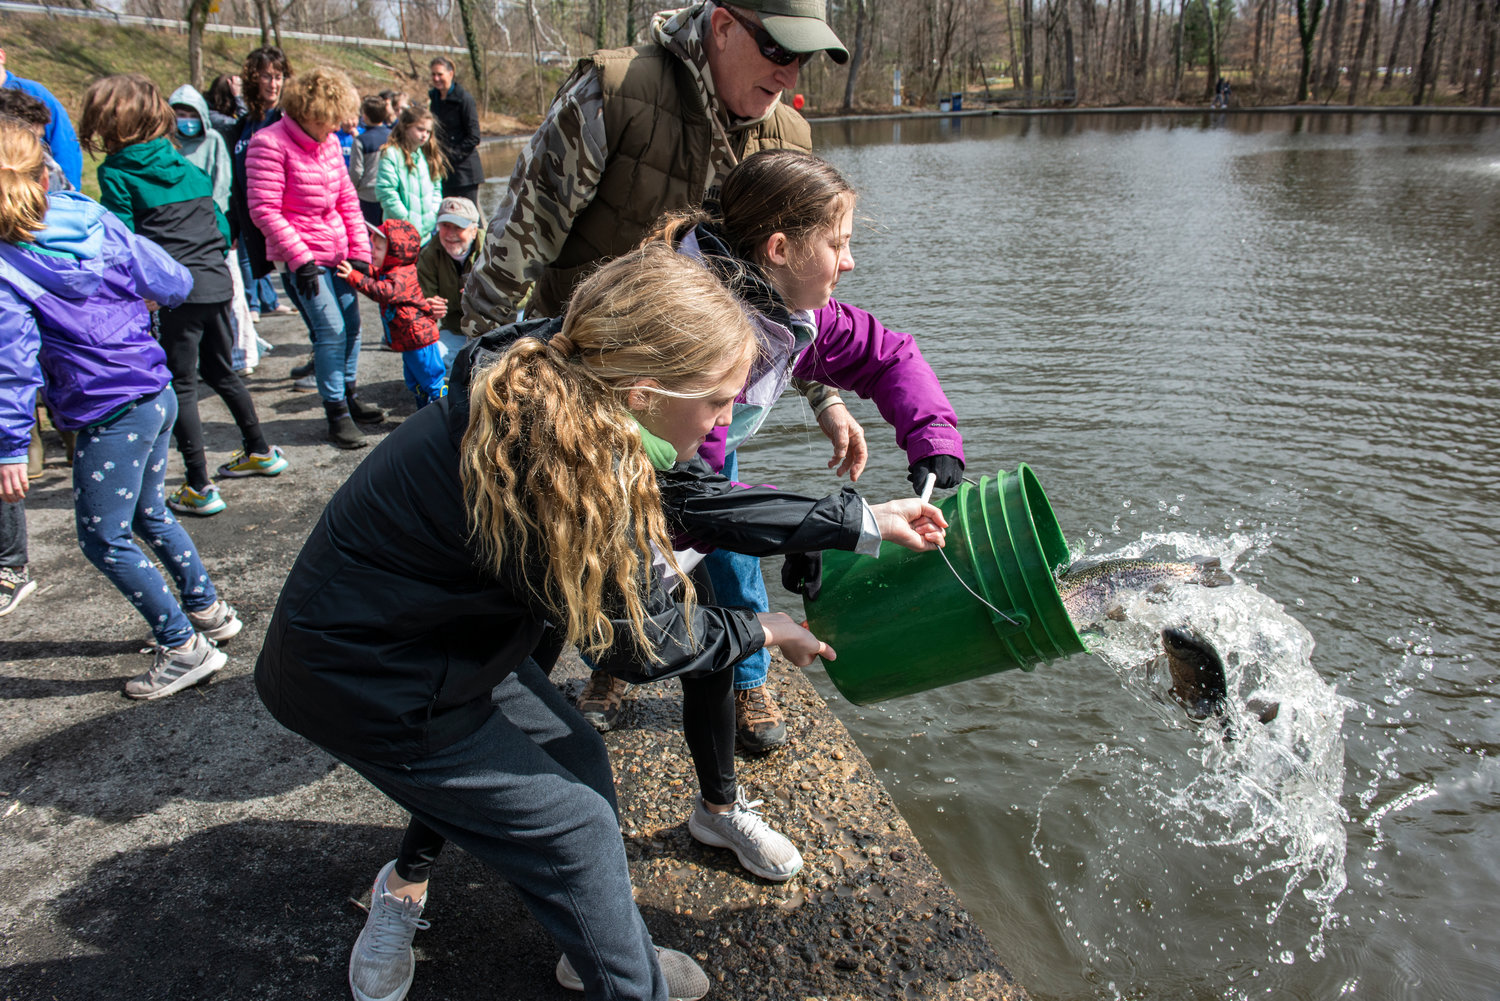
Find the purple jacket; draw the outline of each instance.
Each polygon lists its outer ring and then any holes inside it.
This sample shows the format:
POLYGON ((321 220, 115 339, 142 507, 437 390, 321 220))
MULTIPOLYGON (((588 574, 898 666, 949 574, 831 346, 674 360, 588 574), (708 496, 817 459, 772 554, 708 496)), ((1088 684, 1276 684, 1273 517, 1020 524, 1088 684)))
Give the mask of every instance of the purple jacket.
POLYGON ((76 192, 50 194, 46 225, 33 244, 0 243, 0 463, 26 453, 36 390, 41 388, 61 430, 76 430, 98 423, 137 400, 160 391, 171 381, 163 350, 152 337, 145 298, 169 307, 180 305, 192 287, 191 274, 150 240, 135 235, 101 205, 76 192))

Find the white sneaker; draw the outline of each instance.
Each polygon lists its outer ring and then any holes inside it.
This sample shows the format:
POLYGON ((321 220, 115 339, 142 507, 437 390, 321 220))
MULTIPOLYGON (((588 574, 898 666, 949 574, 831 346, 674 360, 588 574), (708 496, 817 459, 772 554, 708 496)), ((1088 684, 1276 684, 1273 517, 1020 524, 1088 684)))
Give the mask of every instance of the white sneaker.
MULTIPOLYGON (((657 946, 656 951, 670 1001, 697 1001, 708 993, 710 986, 708 978, 696 961, 684 953, 657 946)), ((575 971, 568 957, 564 953, 556 966, 556 979, 561 986, 568 990, 582 991, 584 986, 580 976, 575 971)))
POLYGON ((349 964, 349 983, 355 1001, 401 1001, 409 990, 414 978, 415 959, 411 945, 416 931, 428 928, 430 923, 420 917, 428 896, 414 902, 394 896, 385 889, 387 879, 396 864, 394 859, 383 867, 372 886, 369 915, 351 953, 349 964))
POLYGON ((785 837, 771 828, 754 809, 762 804, 762 800, 746 801, 743 788, 738 788, 735 802, 729 812, 718 814, 709 812, 699 798, 689 819, 688 828, 694 838, 704 844, 732 849, 746 869, 766 879, 781 882, 791 878, 802 868, 803 860, 795 846, 785 837))
POLYGON ((125 694, 131 698, 152 700, 168 696, 182 689, 198 683, 223 667, 227 661, 226 655, 201 633, 195 632, 187 643, 176 649, 157 647, 152 669, 125 683, 125 694))

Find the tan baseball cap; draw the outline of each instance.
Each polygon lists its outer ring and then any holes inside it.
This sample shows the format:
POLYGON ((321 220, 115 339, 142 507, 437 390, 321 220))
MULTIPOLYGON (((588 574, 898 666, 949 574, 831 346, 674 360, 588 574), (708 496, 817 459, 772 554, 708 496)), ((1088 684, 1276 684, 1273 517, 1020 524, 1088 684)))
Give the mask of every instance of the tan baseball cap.
POLYGON ((446 222, 465 228, 480 224, 479 212, 473 201, 465 197, 451 196, 441 200, 435 222, 440 223, 446 222))
POLYGON ((736 0, 730 6, 758 13, 762 24, 774 40, 790 52, 805 53, 826 50, 832 60, 840 64, 846 63, 849 57, 848 51, 826 21, 826 9, 824 0, 736 0))

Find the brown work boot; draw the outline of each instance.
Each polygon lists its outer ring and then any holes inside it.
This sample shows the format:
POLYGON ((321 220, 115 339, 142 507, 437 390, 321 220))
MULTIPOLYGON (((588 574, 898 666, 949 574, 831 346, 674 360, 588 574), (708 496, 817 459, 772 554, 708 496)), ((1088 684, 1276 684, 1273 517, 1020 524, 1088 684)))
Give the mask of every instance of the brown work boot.
POLYGON ((596 730, 603 732, 613 729, 618 724, 626 694, 634 687, 630 683, 602 671, 594 670, 591 675, 576 704, 579 711, 596 730))
POLYGON ((736 740, 738 749, 750 753, 762 753, 787 743, 787 732, 784 718, 766 686, 762 685, 757 687, 735 691, 736 740))

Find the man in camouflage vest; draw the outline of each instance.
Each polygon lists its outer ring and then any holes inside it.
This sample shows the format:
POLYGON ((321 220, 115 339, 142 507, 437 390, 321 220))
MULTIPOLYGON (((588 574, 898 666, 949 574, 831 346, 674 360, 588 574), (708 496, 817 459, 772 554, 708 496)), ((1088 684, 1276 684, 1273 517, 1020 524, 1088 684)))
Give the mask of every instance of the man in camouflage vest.
MULTIPOLYGON (((528 290, 527 315, 557 316, 575 284, 594 266, 635 246, 664 212, 695 209, 716 196, 726 174, 744 157, 765 148, 812 149, 809 124, 779 98, 794 87, 801 67, 822 50, 840 64, 849 54, 825 20, 825 0, 739 0, 733 7, 703 0, 687 8, 654 14, 645 45, 595 52, 581 61, 559 90, 542 125, 517 162, 463 295, 463 331, 471 337, 513 321, 528 290)), ((764 751, 786 742, 786 725, 764 682, 768 657, 761 651, 735 669, 737 741, 743 750, 764 751)), ((799 384, 838 454, 864 448, 862 431, 831 388, 799 384)), ((629 683, 595 671, 579 700, 579 709, 601 731, 614 727, 629 683)), ((767 601, 757 573, 744 587, 759 594, 730 595, 727 603, 748 605, 767 601)))

